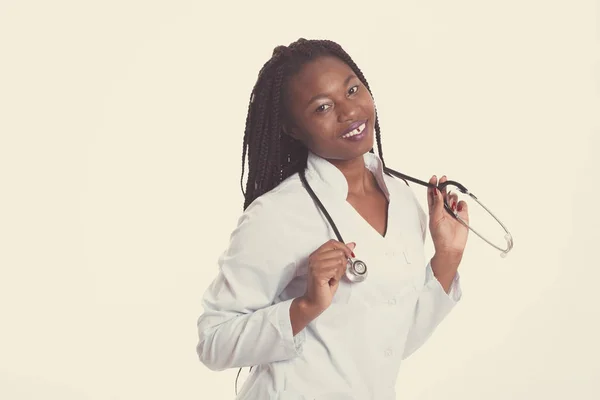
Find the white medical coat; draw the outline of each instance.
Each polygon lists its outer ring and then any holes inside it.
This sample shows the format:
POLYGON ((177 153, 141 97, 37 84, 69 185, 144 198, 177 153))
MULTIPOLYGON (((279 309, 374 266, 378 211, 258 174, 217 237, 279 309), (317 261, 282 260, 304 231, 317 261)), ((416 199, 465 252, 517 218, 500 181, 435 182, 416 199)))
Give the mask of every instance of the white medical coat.
POLYGON ((304 294, 306 289, 307 260, 310 254, 328 240, 336 237, 326 219, 303 186, 297 174, 292 175, 272 190, 256 199, 244 212, 231 236, 229 245, 219 258, 216 276, 204 294, 202 301, 203 312, 197 322, 199 338, 196 351, 201 362, 212 370, 255 366, 239 391, 238 399, 264 400, 268 399, 289 400, 320 399, 395 400, 395 385, 401 362, 422 345, 462 296, 457 273, 448 295, 434 276, 424 253, 424 241, 427 230, 427 217, 410 187, 403 181, 383 174, 382 163, 377 154, 364 154, 365 166, 373 172, 389 203, 387 233, 382 237, 347 201, 348 187, 344 174, 326 160, 309 151, 306 173, 307 180, 331 216, 346 243, 356 242, 355 256, 368 265, 368 279, 354 284, 342 278, 330 307, 293 337, 289 309, 293 299, 304 294))

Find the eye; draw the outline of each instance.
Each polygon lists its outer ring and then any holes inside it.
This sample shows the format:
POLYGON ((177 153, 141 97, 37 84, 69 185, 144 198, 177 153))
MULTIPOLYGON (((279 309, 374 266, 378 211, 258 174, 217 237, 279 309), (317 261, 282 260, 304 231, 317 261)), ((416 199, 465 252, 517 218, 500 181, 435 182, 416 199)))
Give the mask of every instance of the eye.
POLYGON ((323 112, 327 110, 329 107, 329 105, 327 104, 323 104, 316 108, 318 109, 314 110, 318 112, 323 112))
POLYGON ((349 91, 349 93, 350 95, 355 94, 358 90, 359 86, 358 85, 354 85, 356 86, 351 87, 349 91))

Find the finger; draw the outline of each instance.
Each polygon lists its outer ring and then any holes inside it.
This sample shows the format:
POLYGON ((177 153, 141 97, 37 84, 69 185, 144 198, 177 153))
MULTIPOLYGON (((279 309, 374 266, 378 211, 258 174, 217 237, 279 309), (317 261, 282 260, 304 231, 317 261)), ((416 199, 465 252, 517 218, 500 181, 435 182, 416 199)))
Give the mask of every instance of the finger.
POLYGON ((345 272, 347 263, 342 264, 344 265, 337 266, 333 269, 331 271, 331 279, 333 279, 336 281, 337 281, 341 280, 342 276, 345 272))
POLYGON ((313 262, 322 262, 327 260, 336 259, 345 259, 347 260, 349 258, 343 250, 337 249, 336 250, 326 251, 316 254, 313 260, 313 262))
POLYGON ((353 250, 356 244, 352 242, 347 245, 334 239, 331 239, 325 243, 315 251, 315 255, 329 251, 342 250, 346 255, 348 259, 353 255, 353 250))
POLYGON ((447 194, 446 200, 448 207, 454 211, 457 209, 458 199, 458 195, 455 193, 451 191, 447 194))
POLYGON ((468 225, 469 224, 468 205, 465 201, 459 201, 457 205, 457 209, 459 217, 468 225))
MULTIPOLYGON (((445 200, 447 197, 447 187, 445 186, 441 189, 442 197, 445 200)), ((439 183, 440 184, 441 184, 447 181, 447 177, 444 175, 440 178, 439 183)))
POLYGON ((329 281, 332 279, 336 280, 340 280, 346 269, 347 262, 339 260, 330 260, 325 264, 320 264, 315 270, 313 274, 319 281, 329 281))
POLYGON ((349 261, 349 259, 343 253, 342 255, 334 257, 316 260, 311 264, 311 268, 313 269, 314 273, 321 274, 325 272, 330 273, 335 273, 334 270, 338 268, 344 271, 349 261))
POLYGON ((341 280, 342 276, 344 275, 347 268, 348 263, 347 260, 345 262, 337 267, 334 273, 335 278, 337 281, 341 280))
POLYGON ((314 264, 314 270, 320 274, 322 273, 335 271, 334 270, 346 265, 348 261, 345 257, 339 257, 337 258, 333 258, 319 261, 314 264))
MULTIPOLYGON (((432 213, 435 201, 435 195, 436 189, 433 187, 429 187, 427 192, 428 194, 428 206, 430 214, 432 213)), ((437 177, 434 175, 430 178, 429 183, 433 185, 437 185, 437 177)))
POLYGON ((435 188, 431 191, 433 192, 432 197, 432 203, 429 209, 430 216, 430 220, 438 220, 443 217, 444 203, 442 195, 439 189, 435 188))

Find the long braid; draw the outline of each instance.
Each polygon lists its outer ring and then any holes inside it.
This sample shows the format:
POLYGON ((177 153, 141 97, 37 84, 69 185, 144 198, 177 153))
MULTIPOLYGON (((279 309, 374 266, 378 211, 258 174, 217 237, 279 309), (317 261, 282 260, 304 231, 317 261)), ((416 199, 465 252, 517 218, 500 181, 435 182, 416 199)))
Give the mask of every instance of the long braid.
POLYGON ((250 98, 250 103, 248 107, 248 111, 245 124, 246 128, 245 129, 245 133, 243 139, 242 162, 242 173, 240 179, 240 184, 242 192, 245 196, 245 192, 243 186, 243 182, 244 172, 246 157, 246 153, 248 141, 248 134, 249 128, 251 124, 251 114, 252 116, 251 109, 252 103, 254 99, 254 92, 252 92, 250 98))
MULTIPOLYGON (((269 136, 269 140, 270 144, 267 147, 267 157, 264 176, 273 181, 279 183, 279 171, 281 167, 281 162, 279 159, 280 139, 282 128, 279 115, 280 109, 281 87, 283 76, 283 66, 279 66, 275 71, 271 93, 269 108, 270 112, 268 122, 269 120, 269 126, 272 132, 269 136)), ((264 131, 269 131, 266 127, 264 131)), ((270 184, 270 182, 265 183, 270 184)))
POLYGON ((382 161, 382 162, 385 167, 385 162, 383 156, 383 150, 381 141, 380 128, 378 119, 376 117, 375 125, 375 129, 377 133, 376 138, 379 156, 382 161))
POLYGON ((275 134, 272 138, 273 144, 272 148, 273 152, 272 157, 275 163, 269 164, 273 167, 266 170, 266 173, 269 177, 275 169, 275 181, 280 182, 282 178, 282 165, 283 163, 281 159, 281 143, 282 129, 280 117, 280 109, 281 89, 283 78, 283 67, 279 67, 275 74, 275 80, 272 93, 273 95, 272 113, 271 117, 273 121, 273 127, 275 134))
MULTIPOLYGON (((264 155, 262 158, 261 150, 265 148, 264 141, 268 136, 263 129, 265 122, 265 113, 266 105, 265 103, 268 99, 266 91, 268 91, 273 81, 267 80, 264 88, 261 88, 256 94, 255 101, 257 105, 256 112, 255 125, 251 123, 250 136, 248 140, 248 166, 249 171, 245 197, 247 198, 244 210, 250 203, 247 199, 259 197, 255 195, 258 186, 257 175, 263 175, 258 173, 264 168, 264 155)), ((262 178, 259 176, 258 179, 262 178)))

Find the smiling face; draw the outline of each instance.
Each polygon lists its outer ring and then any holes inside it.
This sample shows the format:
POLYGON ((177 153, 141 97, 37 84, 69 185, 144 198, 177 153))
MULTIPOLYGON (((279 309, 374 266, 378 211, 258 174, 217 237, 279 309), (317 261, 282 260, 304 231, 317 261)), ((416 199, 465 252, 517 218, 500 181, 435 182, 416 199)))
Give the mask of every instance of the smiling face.
POLYGON ((368 90, 348 65, 335 56, 322 56, 305 64, 298 73, 291 77, 286 87, 285 101, 288 119, 285 129, 288 134, 302 142, 312 152, 331 161, 347 161, 360 157, 373 148, 375 116, 374 102, 368 90))

